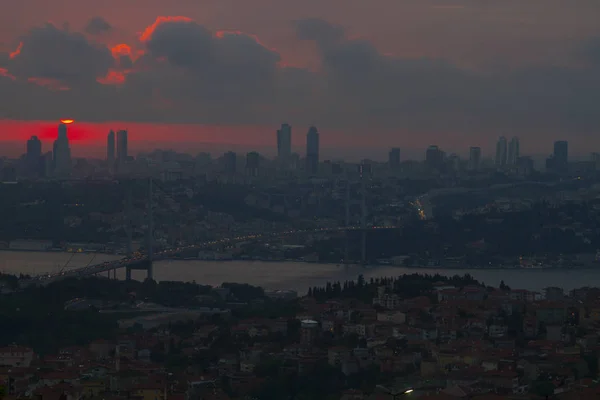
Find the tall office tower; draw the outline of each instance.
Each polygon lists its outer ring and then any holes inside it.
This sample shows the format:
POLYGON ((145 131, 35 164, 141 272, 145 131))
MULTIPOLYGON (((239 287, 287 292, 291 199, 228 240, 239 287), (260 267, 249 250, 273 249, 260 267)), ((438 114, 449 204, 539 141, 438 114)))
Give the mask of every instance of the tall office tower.
POLYGON ((255 152, 249 152, 246 156, 246 171, 247 175, 254 177, 258 176, 259 172, 260 161, 260 157, 259 153, 255 152))
POLYGON ((391 169, 397 169, 400 165, 400 149, 398 148, 392 148, 389 153, 388 159, 389 165, 391 169))
POLYGON ((127 130, 119 130, 117 133, 116 154, 116 158, 117 164, 122 165, 127 161, 128 155, 128 134, 127 130))
POLYGON ((507 161, 507 141, 505 137, 501 136, 498 141, 496 145, 496 151, 495 164, 497 168, 502 168, 506 165, 507 161))
POLYGON ((71 153, 67 133, 67 124, 60 123, 58 129, 58 138, 54 141, 53 148, 53 155, 54 157, 53 162, 54 170, 55 174, 60 175, 69 175, 71 168, 71 153))
POLYGON ((565 140, 560 140, 554 143, 554 159, 557 166, 566 167, 569 162, 569 143, 565 140))
POLYGON ((480 166, 481 158, 481 148, 479 147, 470 147, 469 152, 469 169, 473 171, 475 171, 479 170, 480 166))
POLYGON ((444 158, 445 154, 437 145, 432 145, 427 148, 426 152, 425 163, 429 168, 439 169, 443 167, 444 158))
POLYGON ((25 166, 28 174, 34 175, 38 175, 41 171, 41 166, 42 144, 37 136, 32 136, 27 142, 26 154, 25 161, 25 166))
POLYGON ((281 128, 277 132, 277 153, 279 160, 285 163, 289 162, 291 155, 291 141, 292 129, 289 124, 286 123, 281 125, 281 128))
POLYGON ((107 162, 109 166, 110 167, 114 166, 115 160, 115 132, 111 129, 107 136, 107 162))
POLYGON ((508 150, 507 163, 509 165, 516 165, 518 160, 520 156, 519 140, 517 137, 513 137, 510 142, 508 146, 508 150))
POLYGON ((223 161, 225 173, 232 175, 236 173, 237 169, 237 156, 235 152, 229 151, 230 152, 226 152, 223 156, 223 161))
POLYGON ((307 134, 306 143, 306 172, 309 174, 314 175, 318 174, 319 164, 319 134, 316 127, 311 126, 307 134))

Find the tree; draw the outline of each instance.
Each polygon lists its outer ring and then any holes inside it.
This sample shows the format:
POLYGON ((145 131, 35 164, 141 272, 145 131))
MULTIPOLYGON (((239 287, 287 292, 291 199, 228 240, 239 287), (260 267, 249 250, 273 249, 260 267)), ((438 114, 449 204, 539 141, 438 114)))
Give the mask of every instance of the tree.
POLYGON ((547 381, 545 382, 541 382, 535 385, 533 389, 533 392, 538 395, 541 396, 545 397, 547 399, 554 394, 555 387, 551 382, 547 381))

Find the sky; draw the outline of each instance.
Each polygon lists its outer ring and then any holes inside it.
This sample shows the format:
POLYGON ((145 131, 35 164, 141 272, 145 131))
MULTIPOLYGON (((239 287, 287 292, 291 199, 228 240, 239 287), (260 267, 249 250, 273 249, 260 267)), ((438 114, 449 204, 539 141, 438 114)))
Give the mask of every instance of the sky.
POLYGON ((75 155, 98 152, 109 129, 129 129, 133 150, 161 147, 198 152, 213 146, 273 147, 277 126, 286 121, 294 126, 294 145, 301 150, 308 126, 318 126, 324 148, 384 155, 391 146, 415 150, 435 143, 448 150, 465 154, 472 145, 491 151, 498 136, 520 136, 523 152, 550 153, 553 140, 568 139, 573 152, 600 151, 600 2, 596 0, 309 0, 100 0, 0 0, 0 145, 2 153, 23 151, 25 138, 36 134, 51 144, 59 118, 76 119, 70 130, 75 155))

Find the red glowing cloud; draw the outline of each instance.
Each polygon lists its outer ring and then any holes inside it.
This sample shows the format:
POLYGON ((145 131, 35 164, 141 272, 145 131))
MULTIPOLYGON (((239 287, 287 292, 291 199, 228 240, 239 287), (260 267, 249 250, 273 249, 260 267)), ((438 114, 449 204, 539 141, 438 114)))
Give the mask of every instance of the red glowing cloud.
POLYGON ((145 42, 151 39, 152 35, 157 27, 164 23, 171 22, 192 22, 192 19, 182 16, 159 16, 152 25, 148 26, 140 36, 140 41, 145 42))
POLYGON ((7 69, 3 68, 0 68, 0 76, 8 78, 12 80, 16 80, 16 77, 10 74, 7 69))
POLYGON ((57 91, 67 91, 71 89, 67 86, 66 86, 57 80, 48 78, 30 77, 27 82, 33 83, 46 88, 50 90, 57 91))
POLYGON ((118 44, 111 49, 112 54, 115 59, 118 59, 123 56, 128 56, 133 58, 132 55, 131 47, 129 45, 125 44, 118 44))
POLYGON ((21 52, 23 46, 23 42, 20 42, 16 50, 15 51, 10 53, 9 55, 10 59, 13 59, 17 57, 21 52))
POLYGON ((97 78, 97 82, 102 84, 109 85, 119 85, 124 83, 126 79, 126 72, 116 71, 118 70, 111 69, 107 74, 107 75, 103 77, 97 78))

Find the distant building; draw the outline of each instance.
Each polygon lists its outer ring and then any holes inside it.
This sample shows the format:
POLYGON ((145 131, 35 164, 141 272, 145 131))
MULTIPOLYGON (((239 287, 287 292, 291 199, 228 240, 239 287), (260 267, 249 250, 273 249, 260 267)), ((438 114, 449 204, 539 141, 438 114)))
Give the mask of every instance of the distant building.
POLYGON ((312 126, 309 129, 306 140, 306 172, 311 175, 315 175, 318 174, 319 160, 319 134, 316 127, 312 126))
POLYGON ((389 153, 388 162, 391 169, 395 169, 399 168, 400 164, 400 149, 398 148, 392 148, 389 153))
POLYGON ((260 157, 259 153, 255 152, 249 152, 246 156, 246 174, 249 176, 254 177, 258 176, 259 172, 260 162, 260 157))
POLYGON ((507 162, 507 141, 505 137, 501 136, 498 140, 496 146, 495 166, 498 168, 502 168, 506 166, 507 162))
POLYGON ((516 164, 517 170, 518 175, 526 177, 527 176, 534 172, 534 162, 532 158, 530 157, 519 157, 517 160, 516 164))
POLYGON ((292 129, 290 125, 284 123, 279 130, 277 130, 277 152, 278 159, 286 164, 288 163, 291 156, 291 143, 292 129))
POLYGON ((479 170, 481 162, 481 148, 479 147, 470 147, 469 152, 469 170, 475 171, 479 170))
POLYGON ((518 160, 520 156, 520 147, 519 140, 517 137, 513 137, 510 142, 508 148, 507 164, 510 165, 516 165, 518 160))
POLYGON ((558 171, 566 171, 568 166, 568 141, 556 141, 554 144, 554 150, 553 154, 555 169, 558 171))
POLYGON ((67 125, 63 123, 60 123, 58 129, 58 138, 54 141, 53 150, 53 167, 55 175, 62 176, 69 175, 71 171, 71 167, 72 163, 71 158, 71 151, 70 149, 67 131, 67 125))
POLYGON ((427 148, 426 153, 425 162, 428 167, 440 170, 443 166, 445 153, 436 145, 432 145, 427 148))
POLYGON ((114 166, 115 160, 115 132, 111 129, 107 136, 107 162, 109 166, 110 167, 114 166))
POLYGON ((116 145, 116 155, 117 165, 121 165, 127 162, 128 158, 128 130, 120 130, 117 132, 116 145))
POLYGON ((223 156, 223 162, 224 172, 230 175, 232 175, 236 173, 237 169, 237 155, 235 152, 229 151, 230 152, 226 152, 223 156))
POLYGON ((42 170, 41 166, 42 154, 42 144, 37 136, 32 136, 27 142, 26 155, 25 160, 27 173, 31 175, 40 175, 42 170))

